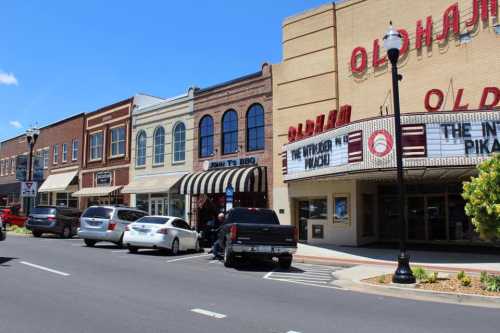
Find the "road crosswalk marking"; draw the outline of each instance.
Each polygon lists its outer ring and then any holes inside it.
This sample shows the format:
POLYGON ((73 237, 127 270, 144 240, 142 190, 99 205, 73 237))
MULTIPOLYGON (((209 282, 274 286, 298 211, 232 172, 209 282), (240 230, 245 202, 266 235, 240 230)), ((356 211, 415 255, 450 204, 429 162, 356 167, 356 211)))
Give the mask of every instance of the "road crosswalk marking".
POLYGON ((300 263, 292 265, 294 266, 289 270, 284 270, 276 269, 266 274, 263 278, 265 279, 312 285, 327 286, 334 280, 333 273, 334 272, 345 267, 326 266, 307 264, 298 264, 300 263))

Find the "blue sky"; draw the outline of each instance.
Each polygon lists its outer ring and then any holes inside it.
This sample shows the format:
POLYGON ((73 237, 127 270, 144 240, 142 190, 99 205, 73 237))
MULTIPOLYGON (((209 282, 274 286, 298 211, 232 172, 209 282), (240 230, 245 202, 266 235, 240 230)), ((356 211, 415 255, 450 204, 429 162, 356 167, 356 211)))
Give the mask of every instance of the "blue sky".
POLYGON ((82 1, 29 1, 3 0, 0 4, 0 140, 22 133, 31 124, 42 126, 80 112, 88 112, 141 92, 163 97, 173 96, 185 92, 190 85, 204 87, 257 71, 264 61, 275 63, 281 60, 281 24, 284 18, 328 2, 324 0, 256 0, 249 1, 227 0, 197 1, 193 0, 171 1, 88 0, 82 1))

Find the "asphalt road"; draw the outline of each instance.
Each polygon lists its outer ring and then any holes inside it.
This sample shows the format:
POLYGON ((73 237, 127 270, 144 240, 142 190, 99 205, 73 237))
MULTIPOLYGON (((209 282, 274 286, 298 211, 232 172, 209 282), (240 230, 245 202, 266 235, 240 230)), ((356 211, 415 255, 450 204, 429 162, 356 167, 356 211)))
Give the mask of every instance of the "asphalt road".
MULTIPOLYGON (((275 333, 390 332, 496 332, 500 326, 499 310, 408 300, 370 295, 324 287, 328 269, 317 266, 301 278, 308 284, 290 283, 285 274, 276 273, 281 279, 268 279, 274 265, 247 265, 237 269, 227 269, 219 262, 211 260, 211 256, 190 253, 175 257, 162 255, 152 250, 133 255, 110 244, 102 243, 95 248, 86 248, 81 240, 39 239, 11 236, 0 244, 0 332, 48 332, 52 333, 95 332, 141 332, 204 333, 221 332, 242 333, 271 332, 275 333)), ((297 271, 308 270, 306 265, 295 265, 297 271)))

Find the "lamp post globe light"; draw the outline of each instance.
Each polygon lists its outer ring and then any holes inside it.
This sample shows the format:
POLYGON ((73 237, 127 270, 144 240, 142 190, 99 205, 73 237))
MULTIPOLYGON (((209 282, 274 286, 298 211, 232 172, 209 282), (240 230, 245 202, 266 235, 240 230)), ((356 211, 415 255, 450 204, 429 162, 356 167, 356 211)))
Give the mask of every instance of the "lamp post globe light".
POLYGON ((390 26, 383 39, 383 45, 387 52, 387 55, 391 64, 392 80, 392 87, 394 110, 395 134, 396 157, 397 171, 397 178, 399 197, 399 215, 400 237, 400 253, 398 257, 398 266, 392 278, 393 283, 408 284, 415 283, 416 281, 409 264, 409 257, 406 252, 406 235, 405 202, 405 190, 403 170, 401 130, 400 102, 399 99, 399 81, 403 77, 398 74, 397 63, 403 42, 401 34, 392 26, 392 22, 390 22, 390 26))
MULTIPOLYGON (((38 138, 40 131, 37 127, 32 127, 26 130, 26 139, 29 146, 29 154, 28 175, 28 181, 32 181, 33 175, 32 173, 33 169, 33 153, 34 147, 38 138)), ((29 216, 29 214, 31 207, 31 197, 28 197, 27 200, 26 216, 29 216)))

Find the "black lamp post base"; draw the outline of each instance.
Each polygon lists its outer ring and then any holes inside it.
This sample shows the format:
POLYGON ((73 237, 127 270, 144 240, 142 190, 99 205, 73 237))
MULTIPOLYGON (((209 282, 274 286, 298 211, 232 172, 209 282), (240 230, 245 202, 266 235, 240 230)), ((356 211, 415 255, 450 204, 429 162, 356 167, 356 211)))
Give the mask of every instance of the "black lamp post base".
POLYGON ((398 266, 392 278, 392 282, 394 283, 403 284, 411 284, 416 283, 416 280, 414 276, 410 267, 409 261, 410 257, 405 254, 407 253, 401 253, 398 257, 398 266))

